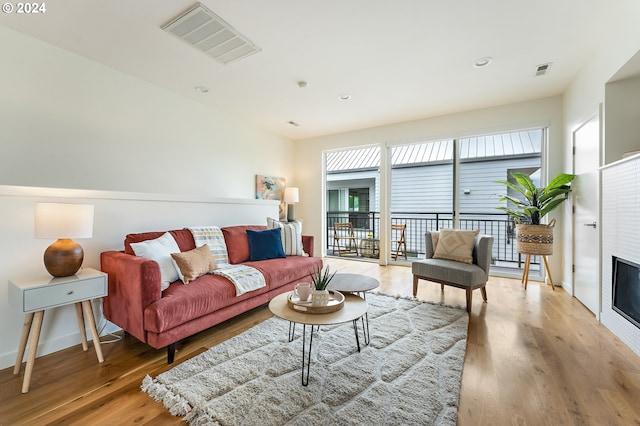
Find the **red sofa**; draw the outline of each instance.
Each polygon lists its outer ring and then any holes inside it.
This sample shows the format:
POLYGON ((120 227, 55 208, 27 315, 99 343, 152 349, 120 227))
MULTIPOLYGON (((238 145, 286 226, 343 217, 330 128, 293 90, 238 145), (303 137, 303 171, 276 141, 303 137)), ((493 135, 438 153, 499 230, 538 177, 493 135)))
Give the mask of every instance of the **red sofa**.
MULTIPOLYGON (((161 291, 159 266, 155 261, 135 256, 130 244, 160 237, 167 231, 132 234, 127 235, 124 244, 124 251, 108 251, 101 253, 101 270, 108 274, 109 293, 104 300, 104 313, 106 318, 140 340, 157 349, 167 347, 168 363, 173 363, 176 342, 240 314, 266 303, 279 294, 292 290, 297 282, 309 282, 309 271, 322 266, 322 259, 313 257, 314 236, 302 236, 303 248, 310 257, 296 256, 249 262, 249 246, 246 229, 263 230, 266 226, 233 226, 222 228, 230 263, 242 263, 257 269, 265 276, 266 287, 237 296, 234 285, 223 276, 208 274, 200 277, 186 285, 179 281, 173 282, 166 290, 161 291)), ((187 229, 170 231, 182 252, 194 249, 195 245, 192 233, 187 229)))

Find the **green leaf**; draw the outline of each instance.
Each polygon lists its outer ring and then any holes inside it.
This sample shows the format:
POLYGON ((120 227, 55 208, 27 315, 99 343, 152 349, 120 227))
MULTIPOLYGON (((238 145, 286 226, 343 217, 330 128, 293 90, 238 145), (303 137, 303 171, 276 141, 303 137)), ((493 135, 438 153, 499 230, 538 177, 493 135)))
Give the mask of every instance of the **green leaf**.
POLYGON ((577 176, 573 174, 559 174, 553 179, 549 183, 545 189, 547 192, 551 189, 566 185, 570 183, 577 176))
POLYGON ((521 173, 515 172, 511 174, 513 178, 526 190, 532 193, 536 193, 537 189, 533 182, 529 176, 521 173))

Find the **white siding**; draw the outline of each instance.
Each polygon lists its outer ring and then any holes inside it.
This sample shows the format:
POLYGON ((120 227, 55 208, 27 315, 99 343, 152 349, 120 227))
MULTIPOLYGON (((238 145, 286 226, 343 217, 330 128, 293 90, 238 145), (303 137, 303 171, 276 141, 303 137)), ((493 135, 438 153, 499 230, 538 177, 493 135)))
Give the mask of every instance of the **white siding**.
POLYGON ((440 164, 427 166, 396 168, 392 169, 391 176, 391 212, 414 212, 419 213, 452 212, 453 207, 453 193, 452 164, 440 164))
POLYGON ((501 205, 506 205, 505 202, 500 203, 497 194, 502 194, 506 193, 506 187, 495 182, 501 180, 507 180, 507 170, 513 169, 530 168, 540 167, 541 160, 539 158, 525 158, 494 161, 468 162, 460 164, 460 213, 500 213, 495 208, 501 205), (465 189, 470 189, 469 195, 464 193, 465 189))

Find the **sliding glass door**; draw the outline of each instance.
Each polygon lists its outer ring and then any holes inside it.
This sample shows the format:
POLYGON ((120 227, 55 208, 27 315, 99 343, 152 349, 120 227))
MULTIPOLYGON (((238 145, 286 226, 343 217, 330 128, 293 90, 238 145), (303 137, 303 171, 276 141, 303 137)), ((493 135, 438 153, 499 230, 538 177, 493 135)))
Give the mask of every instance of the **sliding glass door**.
POLYGON ((439 141, 397 146, 391 147, 391 162, 390 183, 391 189, 390 206, 389 253, 392 260, 409 261, 424 253, 424 235, 428 231, 452 227, 454 218, 454 140, 439 141))
MULTIPOLYGON (((541 154, 545 133, 544 129, 535 129, 458 139, 459 164, 458 168, 459 188, 457 195, 459 200, 459 221, 461 229, 478 229, 482 233, 494 236, 492 268, 496 270, 502 269, 506 271, 521 270, 524 265, 524 259, 516 252, 515 224, 505 213, 495 208, 504 204, 498 195, 507 192, 506 188, 496 181, 512 180, 512 172, 519 172, 529 175, 537 186, 540 186, 541 168, 541 154)), ((531 273, 540 274, 539 259, 534 255, 531 273)), ((519 194, 507 193, 517 197, 519 194)))
MULTIPOLYGON (((516 250, 515 237, 515 223, 496 207, 507 204, 498 200, 506 188, 495 182, 512 179, 511 172, 526 173, 540 186, 542 152, 546 136, 546 128, 532 129, 480 136, 405 144, 389 145, 385 151, 379 146, 337 151, 326 153, 326 254, 333 255, 335 236, 334 223, 351 223, 357 244, 365 250, 351 253, 353 258, 377 257, 380 251, 368 250, 384 244, 390 262, 407 262, 425 256, 424 238, 425 232, 448 228, 475 229, 494 236, 493 269, 516 274, 522 272, 523 260, 516 250), (381 157, 384 153, 389 186, 381 190, 381 157), (384 235, 380 234, 380 220, 389 225, 384 235), (380 212, 381 196, 385 197, 386 214, 380 212)), ((535 258, 531 271, 539 272, 539 259, 535 258)))
MULTIPOLYGON (((343 255, 338 246, 341 242, 338 234, 353 233, 356 240, 356 249, 350 250, 349 257, 364 258, 363 254, 359 249, 360 245, 367 246, 367 240, 379 241, 380 217, 379 209, 380 191, 380 148, 376 146, 358 149, 334 151, 326 153, 326 179, 325 183, 326 191, 326 239, 325 254, 330 255, 343 255), (337 229, 336 224, 349 224, 351 228, 343 228, 337 229)), ((365 250, 368 257, 374 257, 379 254, 365 250)))

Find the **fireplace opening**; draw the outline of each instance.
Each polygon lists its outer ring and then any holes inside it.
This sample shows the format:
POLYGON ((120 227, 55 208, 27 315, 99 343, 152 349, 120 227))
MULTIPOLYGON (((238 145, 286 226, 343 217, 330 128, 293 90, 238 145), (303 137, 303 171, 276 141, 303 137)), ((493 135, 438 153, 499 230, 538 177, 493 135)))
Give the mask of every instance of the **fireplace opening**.
POLYGON ((613 256, 612 258, 613 264, 613 275, 612 279, 613 287, 613 292, 612 309, 617 312, 640 329, 640 265, 630 261, 613 256))

